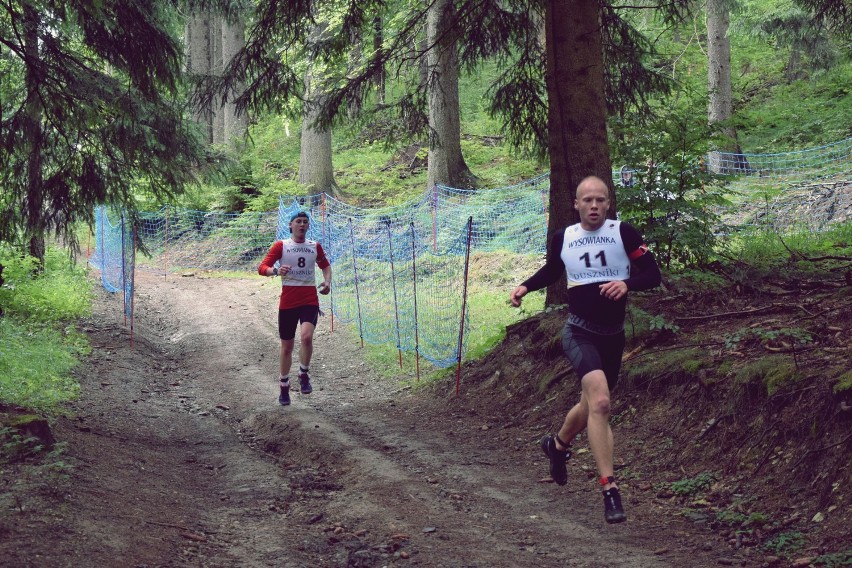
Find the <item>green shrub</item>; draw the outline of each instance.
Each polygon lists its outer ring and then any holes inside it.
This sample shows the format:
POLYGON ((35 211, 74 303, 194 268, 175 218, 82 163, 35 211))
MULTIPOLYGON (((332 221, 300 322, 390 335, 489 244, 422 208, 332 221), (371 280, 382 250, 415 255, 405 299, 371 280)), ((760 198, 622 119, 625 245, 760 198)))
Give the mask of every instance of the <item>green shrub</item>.
POLYGON ((818 566, 824 566, 828 568, 838 568, 844 566, 852 566, 852 548, 843 551, 819 556, 813 560, 812 564, 818 566))
POLYGON ((680 331, 679 326, 665 319, 663 316, 652 314, 629 304, 625 324, 625 328, 628 338, 632 340, 640 340, 649 336, 656 331, 666 331, 676 334, 680 331))
POLYGON ((671 483, 671 490, 676 494, 684 496, 689 496, 697 494, 704 491, 710 487, 716 479, 715 475, 711 472, 702 472, 692 478, 685 478, 671 483))
POLYGON ((797 531, 791 531, 778 534, 764 543, 763 548, 768 551, 778 554, 789 554, 798 551, 804 546, 805 540, 803 534, 797 531))
POLYGON ((838 377, 837 381, 832 390, 836 393, 841 393, 846 392, 852 390, 852 370, 851 370, 844 373, 838 377))
POLYGON ((801 381, 805 377, 798 370, 793 362, 788 357, 781 355, 774 355, 750 362, 736 372, 735 379, 736 383, 745 386, 749 385, 762 384, 766 394, 770 396, 786 385, 801 381))
POLYGON ((91 285, 82 268, 76 266, 61 251, 49 249, 45 257, 44 271, 36 271, 38 264, 35 259, 18 253, 8 245, 0 248, 0 264, 4 265, 4 284, 0 289, 0 303, 7 313, 0 321, 0 402, 43 410, 49 410, 58 404, 76 398, 80 387, 70 375, 80 356, 88 353, 90 348, 86 337, 75 330, 68 322, 89 314, 91 310, 91 285))
POLYGON ((48 327, 35 327, 31 324, 19 323, 8 317, 0 319, 0 401, 25 407, 47 410, 62 402, 74 399, 79 394, 79 385, 69 374, 77 363, 77 357, 87 352, 88 348, 84 337, 69 330, 65 333, 48 327))
POLYGON ((0 264, 4 265, 3 276, 5 283, 0 289, 0 303, 7 315, 33 322, 45 323, 70 320, 90 314, 91 304, 91 284, 86 278, 84 269, 75 265, 61 250, 47 249, 43 273, 37 271, 38 262, 33 257, 19 255, 9 247, 0 246, 0 264))

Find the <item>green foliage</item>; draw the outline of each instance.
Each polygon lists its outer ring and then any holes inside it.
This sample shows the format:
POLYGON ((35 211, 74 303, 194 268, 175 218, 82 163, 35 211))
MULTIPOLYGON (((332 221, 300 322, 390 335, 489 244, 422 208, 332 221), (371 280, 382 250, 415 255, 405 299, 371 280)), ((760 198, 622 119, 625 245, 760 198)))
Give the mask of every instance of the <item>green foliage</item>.
POLYGON ((731 509, 725 509, 716 512, 716 521, 729 526, 736 527, 742 526, 747 521, 747 517, 744 513, 731 509))
MULTIPOLYGON (((544 295, 540 293, 529 294, 525 297, 521 309, 511 308, 508 303, 508 291, 504 285, 498 288, 480 283, 471 283, 468 296, 467 307, 469 317, 466 334, 465 360, 475 360, 482 357, 504 338, 507 326, 540 311, 544 308, 544 295)), ((365 356, 371 368, 386 376, 411 375, 415 369, 415 358, 413 353, 403 353, 403 367, 399 368, 397 348, 393 345, 366 345, 365 356)), ((438 343, 443 342, 450 345, 455 345, 457 341, 458 326, 453 326, 445 339, 432 340, 438 343)), ((427 362, 421 359, 421 368, 429 372, 436 370, 427 362)), ((423 287, 428 287, 424 282, 423 287)))
POLYGON ((39 437, 23 435, 14 428, 4 426, 0 426, 0 463, 13 463, 40 453, 45 449, 39 437))
POLYGON ((805 545, 805 539, 803 534, 797 531, 790 531, 777 534, 763 544, 763 549, 778 554, 790 554, 799 550, 805 545))
POLYGON ((760 527, 766 525, 769 521, 769 516, 764 513, 757 512, 753 512, 748 515, 743 524, 744 527, 760 527))
POLYGON ((843 551, 819 556, 813 560, 812 564, 818 566, 824 566, 827 568, 838 568, 844 566, 852 566, 852 548, 843 551))
POLYGON ((689 380, 699 369, 707 367, 709 363, 706 350, 695 348, 687 349, 674 349, 651 354, 634 362, 628 362, 623 371, 625 385, 649 382, 668 383, 689 380))
POLYGON ((628 333, 628 337, 633 340, 637 340, 645 338, 658 331, 667 331, 673 334, 677 334, 680 330, 679 326, 665 319, 662 315, 652 314, 633 305, 629 304, 627 310, 626 329, 628 333))
POLYGON ((715 474, 711 472, 702 472, 691 478, 685 478, 671 483, 671 489, 673 493, 683 496, 693 496, 709 489, 716 480, 715 474))
MULTIPOLYGON (((221 176, 207 180, 200 194, 190 191, 183 200, 183 205, 191 208, 230 211, 270 211, 277 208, 280 196, 301 197, 315 192, 297 183, 300 154, 301 121, 282 116, 264 115, 250 129, 251 142, 238 159, 239 163, 221 176)), ((408 147, 390 145, 384 127, 391 118, 386 113, 373 117, 373 121, 355 120, 346 126, 334 130, 333 155, 335 178, 343 201, 365 207, 377 207, 402 203, 421 196, 425 189, 426 177, 425 161, 427 149, 425 136, 408 147), (405 152, 418 149, 418 160, 414 160, 405 152)), ((488 116, 483 95, 488 86, 489 74, 460 77, 460 106, 462 110, 462 148, 467 164, 479 179, 479 186, 489 188, 508 186, 541 174, 545 166, 536 161, 522 158, 498 135, 500 124, 488 116)))
POLYGON ((844 373, 838 377, 833 389, 834 393, 840 393, 847 392, 852 390, 852 370, 851 370, 844 373))
POLYGON ((0 289, 0 304, 6 309, 6 315, 0 319, 0 401, 21 406, 47 410, 62 402, 76 398, 80 386, 68 375, 77 363, 77 358, 89 352, 88 340, 66 322, 90 314, 90 284, 81 268, 77 267, 58 250, 48 249, 43 272, 34 273, 35 259, 17 254, 9 247, 0 248, 0 263, 7 267, 3 273, 6 281, 0 289))
MULTIPOLYGON (((731 268, 738 271, 740 280, 745 283, 749 280, 761 278, 769 274, 783 274, 786 266, 793 262, 797 272, 802 273, 824 269, 833 266, 829 263, 820 265, 802 260, 807 257, 830 256, 852 256, 852 223, 838 223, 821 232, 796 232, 781 238, 776 232, 757 232, 741 238, 727 240, 725 244, 725 256, 734 261, 731 268)), ((836 266, 844 266, 841 262, 836 266)))
POLYGON ((620 218, 635 225, 651 247, 661 265, 667 268, 703 266, 708 262, 715 244, 719 217, 716 208, 725 203, 722 187, 702 165, 711 137, 704 123, 704 115, 696 113, 698 102, 687 99, 682 109, 676 104, 658 110, 656 118, 649 123, 623 121, 618 127, 614 153, 623 164, 625 169, 633 172, 630 180, 623 180, 621 187, 617 188, 617 205, 620 218))
POLYGON ((90 311, 91 284, 85 277, 85 271, 73 263, 63 252, 56 249, 49 249, 46 254, 44 272, 37 272, 38 261, 34 257, 18 255, 11 247, 0 244, 0 264, 4 265, 3 276, 5 283, 0 289, 0 304, 9 316, 32 322, 44 323, 69 320, 87 315, 90 311))
POLYGON ((181 192, 202 161, 203 150, 177 103, 182 51, 176 36, 171 35, 166 4, 135 0, 105 0, 95 3, 18 0, 3 3, 0 9, 0 43, 3 47, 0 137, 5 152, 0 153, 0 241, 14 242, 55 232, 73 242, 76 221, 93 222, 93 206, 105 202, 136 211, 137 190, 163 200, 181 192))
POLYGON ((28 489, 43 492, 61 499, 74 467, 63 459, 67 449, 67 444, 63 442, 53 444, 51 447, 46 447, 36 438, 21 435, 11 428, 0 426, 0 465, 16 467, 15 486, 11 490, 0 493, 0 502, 11 496, 19 510, 23 510, 24 504, 19 493, 15 490, 21 488, 25 490, 20 493, 26 496, 28 489))
POLYGON ((741 343, 751 340, 755 340, 765 345, 770 342, 778 340, 781 341, 786 341, 793 345, 804 345, 813 341, 812 335, 806 330, 799 328, 785 328, 774 330, 766 329, 758 327, 752 328, 743 328, 725 337, 724 342, 727 349, 737 349, 741 343))
POLYGON ((648 323, 650 331, 665 330, 670 331, 673 333, 679 333, 680 327, 666 320, 662 315, 656 315, 651 317, 648 323))
POLYGON ((682 367, 684 372, 690 374, 694 374, 698 372, 702 368, 706 366, 706 362, 700 359, 693 359, 695 360, 684 361, 682 367))
POLYGON ((798 370, 788 356, 774 355, 749 362, 735 373, 735 381, 739 384, 745 386, 759 384, 765 389, 765 393, 770 396, 786 385, 801 381, 805 377, 798 370))
POLYGON ((465 358, 469 360, 474 360, 483 356, 501 341, 505 336, 505 331, 507 326, 520 320, 532 313, 539 313, 544 307, 544 298, 542 294, 532 294, 525 297, 522 306, 524 310, 516 310, 508 305, 508 291, 504 290, 491 291, 479 290, 471 290, 468 306, 470 317, 470 321, 465 358))
POLYGON ((76 398, 79 392, 79 386, 69 374, 77 364, 77 357, 86 353, 88 348, 83 337, 74 333, 65 334, 49 328, 20 323, 9 317, 0 319, 0 402, 38 409, 48 410, 60 403, 76 398))
POLYGON ((739 114, 737 124, 743 146, 750 153, 774 153, 783 150, 801 150, 836 142, 852 136, 852 126, 846 118, 852 113, 852 59, 835 65, 830 72, 814 73, 813 77, 788 83, 774 84, 768 82, 757 85, 739 114))

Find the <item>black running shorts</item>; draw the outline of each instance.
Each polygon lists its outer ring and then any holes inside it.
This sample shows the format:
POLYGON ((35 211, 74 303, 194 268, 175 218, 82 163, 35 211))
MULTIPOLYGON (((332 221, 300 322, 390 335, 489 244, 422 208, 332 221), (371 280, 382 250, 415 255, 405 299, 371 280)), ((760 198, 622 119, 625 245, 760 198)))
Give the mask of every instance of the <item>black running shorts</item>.
POLYGON ((290 340, 294 339, 297 326, 299 322, 304 323, 309 323, 316 326, 318 319, 319 307, 314 305, 305 305, 298 307, 279 311, 278 317, 279 335, 281 340, 290 340))
POLYGON ((567 323, 563 330, 562 345, 564 351, 580 380, 591 371, 602 370, 606 377, 609 389, 613 390, 618 380, 625 343, 625 336, 624 331, 611 335, 600 335, 567 323))

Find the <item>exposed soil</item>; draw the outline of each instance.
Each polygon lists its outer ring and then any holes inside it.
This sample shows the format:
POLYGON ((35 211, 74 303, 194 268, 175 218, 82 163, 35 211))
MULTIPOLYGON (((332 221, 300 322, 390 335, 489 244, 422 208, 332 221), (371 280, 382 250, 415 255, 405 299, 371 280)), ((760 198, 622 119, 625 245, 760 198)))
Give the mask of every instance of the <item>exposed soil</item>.
MULTIPOLYGON (((772 412, 781 423, 765 422, 766 431, 747 436, 765 407, 763 400, 722 413, 713 401, 720 389, 704 373, 704 382, 668 376, 656 382, 629 371, 614 401, 617 460, 630 521, 622 525, 606 526, 590 456, 579 439, 565 488, 551 483, 537 440, 556 426, 577 392, 575 380, 549 342, 559 329, 560 314, 546 314, 514 326, 507 342, 487 358, 463 369, 461 396, 455 396, 455 378, 424 388, 380 378, 364 363, 358 341, 322 317, 315 340, 313 395, 295 395, 292 407, 277 405, 276 289, 272 280, 207 278, 203 273, 167 277, 139 271, 132 343, 117 299, 100 291, 95 314, 85 325, 95 351, 79 370, 82 396, 52 428, 56 440, 67 445, 61 459, 73 466, 67 478, 49 471, 50 462, 12 464, 1 472, 0 564, 4 566, 53 566, 516 567, 675 567, 788 565, 786 556, 758 546, 782 530, 798 531, 807 541, 790 559, 849 549, 849 441, 809 455, 799 448, 819 449, 849 429, 848 414, 834 408, 845 401, 819 390, 776 402, 772 412), (714 514, 743 494, 757 497, 745 504, 770 516, 761 535, 720 524, 714 514), (801 434, 786 434, 787 446, 777 440, 793 407, 825 403, 824 421, 808 445, 801 434), (719 479, 703 494, 673 495, 670 484, 712 469, 719 479), (783 528, 769 529, 776 516, 783 528), (826 520, 811 521, 822 510, 826 520), (759 462, 767 446, 773 453, 759 462)), ((829 347, 848 363, 850 329, 848 293, 833 292, 820 325, 831 327, 829 347)), ((684 308, 743 310, 760 305, 698 306, 700 297, 670 290, 661 300, 674 315, 684 308)), ((768 312, 776 318, 804 317, 792 307, 768 312)), ((824 370, 803 353, 800 363, 824 370)), ((632 354, 640 362, 650 342, 632 354)))

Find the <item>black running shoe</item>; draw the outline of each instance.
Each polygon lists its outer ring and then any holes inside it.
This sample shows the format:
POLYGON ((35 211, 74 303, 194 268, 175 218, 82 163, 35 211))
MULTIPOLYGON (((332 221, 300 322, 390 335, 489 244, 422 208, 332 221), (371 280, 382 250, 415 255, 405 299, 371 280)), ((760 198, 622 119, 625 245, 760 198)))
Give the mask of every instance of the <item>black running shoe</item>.
POLYGON ((280 392, 278 400, 279 404, 283 406, 291 405, 291 401, 289 391, 290 389, 289 384, 285 385, 280 385, 280 392))
POLYGON ((605 521, 610 524, 625 522, 627 518, 622 506, 620 495, 618 488, 614 487, 603 492, 605 508, 605 521))
POLYGON ((549 459, 549 472, 554 482, 559 485, 563 485, 567 484, 568 476, 566 462, 571 456, 570 448, 563 451, 557 449, 554 435, 547 435, 539 442, 544 453, 549 459))
POLYGON ((299 373, 300 390, 301 394, 308 394, 312 393, 312 388, 309 375, 306 373, 299 373))

